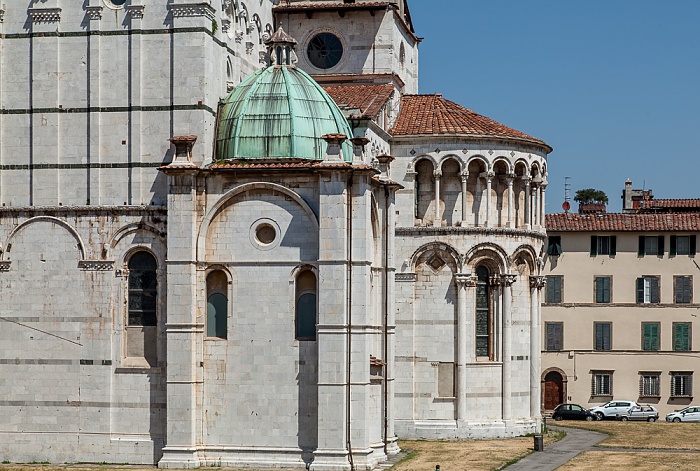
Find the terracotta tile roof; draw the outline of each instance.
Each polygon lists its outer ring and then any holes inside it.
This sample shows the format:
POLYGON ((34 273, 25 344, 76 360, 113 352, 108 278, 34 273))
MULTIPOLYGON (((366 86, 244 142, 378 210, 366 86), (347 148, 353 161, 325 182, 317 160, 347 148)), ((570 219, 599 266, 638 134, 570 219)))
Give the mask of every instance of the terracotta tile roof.
POLYGON ((548 232, 582 232, 586 231, 615 232, 637 232, 648 231, 652 232, 667 231, 687 231, 700 232, 700 212, 688 213, 665 213, 661 214, 649 213, 613 213, 590 215, 583 215, 572 213, 565 213, 547 214, 545 224, 548 232))
POLYGON ((306 2, 302 3, 298 2, 287 4, 283 4, 273 7, 273 11, 286 11, 317 10, 331 9, 358 10, 369 8, 375 9, 380 8, 384 8, 390 6, 393 2, 385 1, 365 1, 354 3, 345 3, 341 1, 335 2, 306 2))
POLYGON ((480 115, 451 101, 443 98, 441 94, 431 95, 406 95, 402 97, 400 113, 394 126, 390 133, 396 136, 405 135, 448 134, 457 134, 478 137, 497 137, 522 140, 545 146, 552 150, 544 141, 503 125, 489 118, 480 115))
POLYGON ((391 84, 380 84, 382 85, 348 86, 325 86, 324 89, 342 110, 355 109, 360 109, 360 114, 352 117, 365 118, 373 118, 378 114, 381 108, 389 99, 394 91, 394 86, 391 84))
POLYGON ((373 366, 384 366, 386 363, 381 360, 377 358, 372 355, 370 355, 370 365, 373 366))
POLYGON ((228 169, 241 169, 245 170, 266 169, 304 169, 332 167, 352 168, 356 170, 371 170, 376 171, 373 166, 367 164, 363 165, 352 165, 347 162, 340 164, 327 164, 322 161, 301 160, 291 159, 282 161, 254 160, 226 160, 213 163, 208 168, 213 170, 228 169))
POLYGON ((653 199, 640 202, 640 208, 681 208, 685 209, 690 208, 695 208, 700 209, 700 199, 653 199))

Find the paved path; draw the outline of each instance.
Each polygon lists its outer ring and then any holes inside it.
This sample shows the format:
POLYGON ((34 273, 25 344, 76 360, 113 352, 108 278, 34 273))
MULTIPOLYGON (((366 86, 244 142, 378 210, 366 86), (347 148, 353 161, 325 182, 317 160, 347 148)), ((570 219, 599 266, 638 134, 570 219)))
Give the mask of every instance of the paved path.
POLYGON ((535 452, 506 468, 509 471, 551 471, 566 463, 579 454, 590 449, 605 438, 606 434, 579 429, 567 428, 563 428, 555 426, 548 426, 553 430, 565 432, 567 434, 565 438, 557 442, 545 446, 543 452, 535 452))

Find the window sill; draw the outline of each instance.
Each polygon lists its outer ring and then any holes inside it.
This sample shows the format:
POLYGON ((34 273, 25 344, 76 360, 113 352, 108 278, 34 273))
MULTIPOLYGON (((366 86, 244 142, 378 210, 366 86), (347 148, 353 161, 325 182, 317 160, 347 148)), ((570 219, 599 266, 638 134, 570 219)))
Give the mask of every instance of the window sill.
POLYGON ((687 395, 689 396, 670 396, 669 399, 691 399, 694 397, 691 395, 687 395))
POLYGON ((662 397, 659 395, 640 395, 639 398, 652 399, 659 399, 662 397))

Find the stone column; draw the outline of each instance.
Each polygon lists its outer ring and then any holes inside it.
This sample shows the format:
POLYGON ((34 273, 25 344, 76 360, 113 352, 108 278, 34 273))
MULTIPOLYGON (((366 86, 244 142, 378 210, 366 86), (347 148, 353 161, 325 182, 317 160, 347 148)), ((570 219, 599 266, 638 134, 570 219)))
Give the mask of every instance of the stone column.
POLYGON ((503 420, 512 420, 512 386, 511 382, 512 374, 512 321, 511 302, 512 294, 511 285, 516 281, 516 275, 508 274, 503 274, 500 278, 501 283, 502 305, 502 320, 503 324, 502 345, 502 395, 503 399, 502 406, 502 410, 503 420))
POLYGON ((537 189, 537 183, 531 182, 530 200, 529 205, 529 209, 530 215, 529 215, 531 223, 530 228, 534 228, 537 224, 536 216, 537 214, 535 205, 537 189))
POLYGON ((541 304, 539 298, 542 289, 545 285, 546 279, 544 276, 531 276, 530 279, 530 415, 532 418, 539 419, 541 414, 541 400, 540 396, 541 390, 540 382, 541 370, 541 350, 540 346, 541 336, 541 318, 540 314, 541 304))
POLYGON ((468 311, 467 307, 468 301, 467 290, 470 283, 475 286, 476 282, 473 278, 470 273, 459 273, 455 275, 455 282, 457 286, 458 295, 457 306, 457 321, 458 325, 457 334, 457 379, 456 398, 457 420, 462 421, 466 420, 466 398, 467 384, 466 365, 469 357, 468 350, 470 342, 468 340, 469 330, 468 326, 473 324, 473 319, 468 318, 468 311))
POLYGON ((461 174, 462 196, 462 207, 461 226, 466 227, 468 223, 467 220, 468 209, 467 206, 467 188, 468 172, 464 172, 461 174))
POLYGON ((508 188, 508 209, 507 218, 508 216, 506 227, 515 227, 513 220, 514 199, 513 190, 513 185, 514 175, 509 173, 506 177, 508 188))
POLYGON ((435 213, 433 226, 437 227, 441 226, 440 201, 440 184, 441 172, 439 169, 434 171, 435 187, 435 195, 434 199, 435 207, 435 213))
POLYGON ((544 229, 545 225, 545 193, 547 185, 547 181, 543 180, 539 187, 540 188, 539 199, 539 206, 540 208, 539 213, 540 217, 539 222, 539 226, 544 229))
POLYGON ((524 224, 526 229, 530 229, 530 207, 531 179, 528 177, 524 177, 525 185, 525 195, 523 212, 524 216, 524 224))
POLYGON ((485 177, 486 179, 486 212, 485 227, 490 227, 491 223, 491 197, 492 181, 495 175, 493 172, 487 172, 485 177))

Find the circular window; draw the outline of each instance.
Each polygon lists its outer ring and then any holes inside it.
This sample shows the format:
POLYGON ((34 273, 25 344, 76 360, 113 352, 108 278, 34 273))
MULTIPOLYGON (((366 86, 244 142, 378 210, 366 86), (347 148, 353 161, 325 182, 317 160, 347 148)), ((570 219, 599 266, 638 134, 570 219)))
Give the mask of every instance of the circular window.
POLYGON ((260 244, 267 245, 271 244, 275 240, 276 232, 275 228, 268 224, 262 224, 257 227, 255 234, 256 239, 260 244))
POLYGON ((123 7, 126 2, 126 0, 103 0, 105 5, 109 8, 114 9, 120 8, 123 7))
POLYGON ((255 221, 251 226, 249 230, 249 239, 252 245, 259 250, 266 251, 271 250, 278 246, 281 240, 281 236, 282 232, 278 224, 274 221, 268 218, 262 218, 255 221))
POLYGON ((333 67, 338 64, 342 57, 343 51, 343 47, 340 39, 334 34, 326 32, 322 32, 314 36, 309 42, 307 50, 307 54, 310 61, 315 67, 322 69, 328 69, 333 67))

